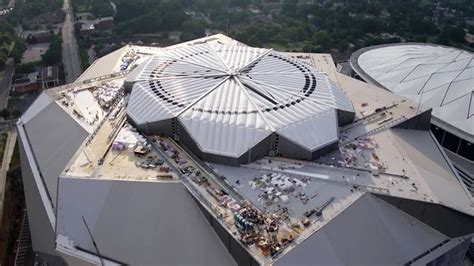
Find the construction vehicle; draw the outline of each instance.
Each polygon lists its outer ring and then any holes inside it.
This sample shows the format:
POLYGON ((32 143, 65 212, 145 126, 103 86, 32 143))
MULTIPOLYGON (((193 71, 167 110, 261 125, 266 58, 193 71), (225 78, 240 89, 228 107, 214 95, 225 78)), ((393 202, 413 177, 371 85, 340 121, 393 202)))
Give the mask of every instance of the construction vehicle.
POLYGON ((304 216, 308 218, 309 218, 314 215, 315 215, 318 217, 320 217, 321 216, 324 209, 332 203, 335 199, 335 197, 331 197, 331 198, 327 200, 324 204, 317 208, 311 209, 311 210, 304 213, 304 216))

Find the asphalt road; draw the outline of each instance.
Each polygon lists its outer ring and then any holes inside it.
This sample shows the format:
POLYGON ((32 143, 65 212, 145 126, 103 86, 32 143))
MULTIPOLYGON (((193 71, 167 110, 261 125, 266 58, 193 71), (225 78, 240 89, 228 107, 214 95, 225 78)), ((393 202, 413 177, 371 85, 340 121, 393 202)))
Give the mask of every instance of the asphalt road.
POLYGON ((64 0, 63 9, 66 15, 65 20, 63 24, 62 31, 62 36, 63 42, 62 46, 63 50, 62 52, 63 62, 65 67, 66 77, 66 83, 70 83, 74 81, 79 77, 82 72, 82 68, 81 63, 77 41, 74 35, 74 16, 72 8, 70 4, 70 0, 64 0))
POLYGON ((8 103, 8 99, 10 92, 10 87, 11 87, 14 68, 14 64, 12 59, 10 57, 6 63, 4 71, 2 77, 1 75, 0 88, 0 110, 1 110, 7 107, 8 103))

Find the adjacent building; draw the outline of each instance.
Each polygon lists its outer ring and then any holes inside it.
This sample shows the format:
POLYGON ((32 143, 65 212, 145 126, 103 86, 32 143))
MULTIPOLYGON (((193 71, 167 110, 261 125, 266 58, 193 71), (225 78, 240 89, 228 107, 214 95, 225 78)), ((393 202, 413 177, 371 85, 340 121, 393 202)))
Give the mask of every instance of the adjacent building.
POLYGON ((12 86, 11 90, 12 94, 20 94, 36 92, 42 89, 38 81, 39 72, 33 72, 27 74, 20 78, 16 79, 12 82, 12 86))
POLYGON ((60 84, 59 71, 59 66, 55 65, 56 66, 51 66, 43 67, 41 70, 41 79, 42 87, 43 89, 47 89, 55 87, 59 85, 60 84))
POLYGON ((474 94, 474 55, 469 52, 454 48, 431 44, 406 43, 375 46, 362 49, 353 54, 351 58, 351 65, 357 74, 366 81, 410 99, 417 103, 417 108, 422 105, 433 109, 432 124, 432 132, 439 142, 443 146, 455 165, 469 190, 474 194, 474 108, 473 104, 474 94))
POLYGON ((101 17, 96 19, 88 20, 79 20, 78 22, 80 23, 81 27, 80 29, 81 33, 86 34, 94 34, 107 31, 111 31, 113 29, 114 23, 114 18, 112 17, 101 17))

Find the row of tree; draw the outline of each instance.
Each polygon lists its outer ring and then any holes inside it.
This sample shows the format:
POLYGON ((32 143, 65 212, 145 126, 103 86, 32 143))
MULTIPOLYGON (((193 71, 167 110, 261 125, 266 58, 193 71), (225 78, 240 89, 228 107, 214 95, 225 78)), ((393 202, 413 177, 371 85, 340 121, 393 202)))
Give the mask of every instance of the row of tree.
MULTIPOLYGON (((261 20, 257 23, 231 23, 232 35, 239 40, 254 45, 264 45, 268 43, 277 43, 290 48, 292 43, 300 43, 299 47, 304 50, 327 52, 334 48, 343 51, 355 50, 361 47, 377 44, 401 41, 401 40, 422 42, 426 41, 452 45, 462 45, 465 41, 465 22, 469 16, 469 12, 474 9, 474 1, 440 1, 394 0, 366 1, 346 0, 343 4, 330 1, 321 1, 317 4, 299 5, 297 1, 285 0, 278 15, 273 14, 272 24, 261 20), (449 5, 450 9, 443 9, 444 5, 449 5), (456 2, 460 4, 452 4, 456 2)), ((252 14, 247 13, 251 18, 252 14)))
MULTIPOLYGON (((302 5, 293 0, 284 0, 280 13, 268 18, 268 14, 258 15, 249 12, 245 7, 260 1, 241 0, 159 0, 114 0, 117 10, 115 17, 116 26, 113 33, 118 36, 129 36, 134 34, 181 31, 183 41, 203 36, 206 28, 228 32, 237 39, 248 44, 258 46, 276 43, 283 47, 299 47, 299 49, 327 52, 334 48, 343 51, 350 51, 364 46, 404 40, 423 42, 427 41, 453 45, 464 43, 465 31, 465 21, 474 11, 474 1, 460 0, 456 1, 412 0, 387 0, 371 1, 345 0, 342 4, 338 1, 319 1, 314 4, 302 5)), ((109 15, 112 8, 109 1, 75 0, 76 5, 91 8, 96 15, 109 15)), ((265 6, 261 6, 261 10, 266 13, 265 6)))

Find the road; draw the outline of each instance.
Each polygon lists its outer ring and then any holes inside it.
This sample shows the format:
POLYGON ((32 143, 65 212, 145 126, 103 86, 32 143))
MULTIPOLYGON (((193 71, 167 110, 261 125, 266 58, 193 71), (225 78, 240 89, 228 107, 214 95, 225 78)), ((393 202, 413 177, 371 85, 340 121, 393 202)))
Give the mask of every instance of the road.
POLYGON ((66 14, 62 29, 62 36, 63 42, 62 46, 63 50, 62 52, 63 62, 65 67, 66 77, 66 83, 71 83, 79 77, 82 72, 81 60, 80 58, 78 45, 74 33, 74 16, 72 8, 70 4, 70 0, 64 0, 63 10, 66 14))
POLYGON ((13 59, 9 58, 6 63, 5 68, 2 74, 0 74, 1 79, 0 84, 0 110, 7 108, 8 103, 8 99, 10 92, 10 87, 11 87, 14 68, 14 64, 13 59))

